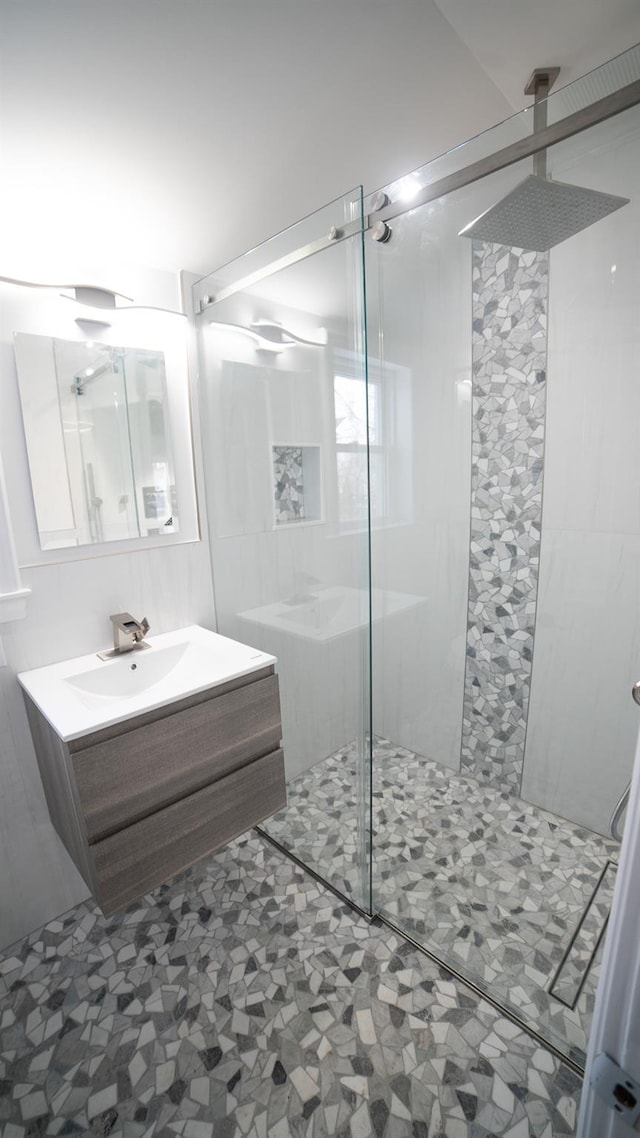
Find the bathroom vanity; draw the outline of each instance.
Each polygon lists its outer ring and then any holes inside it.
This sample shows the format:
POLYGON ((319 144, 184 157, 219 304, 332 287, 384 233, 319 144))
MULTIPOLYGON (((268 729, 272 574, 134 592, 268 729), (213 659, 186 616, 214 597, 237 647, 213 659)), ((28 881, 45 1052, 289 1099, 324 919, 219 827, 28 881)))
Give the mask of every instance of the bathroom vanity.
POLYGON ((195 626, 149 640, 150 651, 129 653, 108 662, 89 656, 20 674, 39 767, 53 825, 105 915, 115 912, 280 809, 286 801, 276 658, 195 626))

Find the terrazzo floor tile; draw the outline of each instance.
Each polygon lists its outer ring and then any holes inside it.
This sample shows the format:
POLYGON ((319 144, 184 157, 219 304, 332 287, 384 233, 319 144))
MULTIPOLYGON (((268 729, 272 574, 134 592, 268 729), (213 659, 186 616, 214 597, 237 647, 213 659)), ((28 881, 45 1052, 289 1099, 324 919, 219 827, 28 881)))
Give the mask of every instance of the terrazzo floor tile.
POLYGON ((105 918, 87 902, 30 936, 0 958, 0 1132, 4 1138, 89 1134, 128 1138, 181 1135, 185 1138, 446 1138, 485 1138, 513 1133, 529 1138, 571 1135, 581 1080, 526 1034, 386 927, 366 922, 258 835, 251 833, 116 916, 105 918))
MULTIPOLYGON (((601 929, 610 900, 619 844, 485 784, 378 737, 374 747, 373 778, 374 863, 373 868, 374 909, 507 1006, 543 1036, 583 1065, 599 975, 601 949, 588 969, 594 936, 579 938, 572 950, 565 979, 575 994, 582 985, 574 1007, 568 1007, 548 991, 564 953, 571 945, 604 867, 611 861, 606 887, 599 891, 591 921, 601 929)), ((357 760, 353 747, 345 747, 288 784, 288 805, 265 824, 267 833, 343 892, 361 903, 364 895, 359 838, 359 818, 363 807, 355 792, 357 760)))

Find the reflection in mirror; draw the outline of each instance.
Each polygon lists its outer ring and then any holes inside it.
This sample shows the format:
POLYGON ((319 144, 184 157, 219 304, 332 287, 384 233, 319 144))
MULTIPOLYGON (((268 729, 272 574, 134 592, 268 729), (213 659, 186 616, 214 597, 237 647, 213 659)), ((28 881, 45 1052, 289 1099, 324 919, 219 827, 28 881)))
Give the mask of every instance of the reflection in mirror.
POLYGON ((167 392, 164 355, 161 351, 119 347, 93 342, 80 342, 16 333, 15 347, 28 457, 41 548, 45 550, 149 536, 160 537, 178 532, 174 464, 168 422, 167 392))

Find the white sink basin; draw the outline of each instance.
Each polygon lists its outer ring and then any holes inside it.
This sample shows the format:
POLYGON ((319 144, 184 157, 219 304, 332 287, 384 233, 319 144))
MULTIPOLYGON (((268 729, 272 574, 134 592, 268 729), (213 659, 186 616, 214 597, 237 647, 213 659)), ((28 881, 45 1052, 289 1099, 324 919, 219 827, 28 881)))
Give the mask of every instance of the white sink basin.
POLYGON ((100 696, 110 698, 129 698, 134 695, 146 691, 165 678, 182 662, 185 655, 193 646, 186 642, 165 647, 156 647, 155 651, 133 652, 125 656, 109 662, 110 666, 104 669, 97 667, 65 678, 63 682, 76 689, 80 699, 87 703, 86 696, 100 696))
POLYGON ((18 680, 61 738, 66 741, 173 702, 276 663, 275 657, 197 626, 190 627, 149 638, 149 649, 131 652, 104 662, 94 654, 69 660, 19 674, 18 680))
POLYGON ((316 594, 301 601, 280 601, 239 613, 239 617, 248 623, 313 641, 319 644, 325 644, 347 634, 358 632, 366 628, 369 620, 369 606, 371 602, 371 615, 374 622, 408 611, 426 603, 427 597, 373 588, 370 596, 366 590, 342 586, 321 587, 316 594))

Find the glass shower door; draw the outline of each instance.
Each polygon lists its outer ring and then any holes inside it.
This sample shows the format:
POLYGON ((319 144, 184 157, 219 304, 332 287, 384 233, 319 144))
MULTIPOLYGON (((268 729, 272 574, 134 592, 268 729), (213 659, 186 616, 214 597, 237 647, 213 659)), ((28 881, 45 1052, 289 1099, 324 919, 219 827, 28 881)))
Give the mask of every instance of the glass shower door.
MULTIPOLYGON (((636 590, 640 548, 639 361, 640 108, 634 107, 549 149, 549 172, 556 181, 618 197, 616 210, 544 250, 462 235, 462 231, 532 174, 529 158, 394 217, 388 244, 367 243, 369 385, 378 414, 370 452, 379 448, 376 504, 372 500, 373 716, 373 901, 382 915, 579 1064, 584 1060, 619 846, 608 833, 611 812, 630 778, 638 720, 630 697, 640 646, 636 590)), ((640 51, 608 73, 589 77, 549 98, 550 120, 557 120, 640 72, 640 51)), ((385 189, 393 202, 466 165, 465 147, 385 189)), ((533 128, 529 111, 471 142, 469 160, 491 154, 533 128)))
POLYGON ((356 904, 369 908, 370 651, 367 415, 368 395, 364 342, 362 194, 360 190, 334 202, 277 237, 201 281, 194 288, 200 359, 200 395, 209 527, 218 631, 278 657, 288 806, 263 824, 264 832, 356 904))

